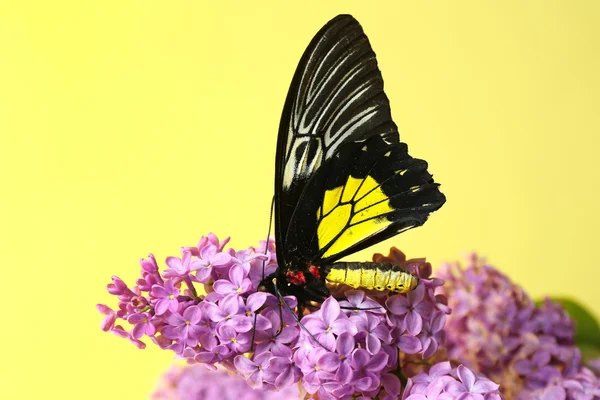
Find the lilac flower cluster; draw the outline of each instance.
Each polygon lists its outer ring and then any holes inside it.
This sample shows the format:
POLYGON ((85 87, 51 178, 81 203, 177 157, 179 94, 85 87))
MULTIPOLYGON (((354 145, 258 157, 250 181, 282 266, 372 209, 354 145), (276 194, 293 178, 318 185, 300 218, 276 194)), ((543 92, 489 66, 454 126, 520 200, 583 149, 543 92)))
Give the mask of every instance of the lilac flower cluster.
POLYGON ((427 373, 422 372, 409 379, 401 400, 449 400, 453 399, 468 400, 501 400, 498 390, 499 385, 493 382, 481 374, 475 374, 465 366, 461 365, 453 369, 449 361, 438 363, 432 366, 427 373))
MULTIPOLYGON (((127 338, 140 348, 144 348, 143 336, 149 337, 157 346, 174 352, 189 363, 199 363, 214 369, 219 365, 238 373, 255 389, 270 390, 283 390, 299 382, 308 393, 320 399, 362 397, 385 399, 398 398, 401 392, 399 360, 409 356, 422 361, 437 353, 445 339, 444 325, 450 310, 445 297, 436 292, 444 281, 431 277, 431 265, 422 260, 407 260, 403 254, 394 248, 388 257, 375 254, 374 261, 390 260, 420 277, 418 288, 406 294, 394 294, 373 291, 368 293, 342 286, 332 287, 334 294, 313 312, 301 317, 302 328, 274 295, 255 291, 262 277, 274 272, 277 266, 273 242, 262 242, 259 247, 240 251, 225 248, 226 242, 211 234, 200 240, 198 246, 182 248, 181 257, 167 257, 166 262, 168 268, 161 273, 153 256, 141 260, 141 277, 131 289, 116 276, 107 290, 118 298, 118 310, 102 305, 97 308, 106 315, 101 328, 127 338), (133 327, 128 331, 116 321, 128 321, 133 327)), ((294 310, 298 300, 286 296, 285 303, 294 310)))
POLYGON ((243 379, 222 369, 210 371, 200 365, 196 364, 187 366, 174 365, 164 374, 151 396, 155 400, 199 400, 212 399, 235 400, 275 400, 298 399, 299 395, 296 386, 277 393, 250 389, 243 379))
POLYGON ((473 370, 484 374, 501 385, 503 395, 508 399, 585 399, 600 398, 600 381, 590 370, 582 369, 581 354, 573 342, 575 330, 574 323, 562 306, 547 299, 539 308, 520 287, 512 283, 508 278, 473 254, 469 257, 465 269, 458 263, 443 265, 436 274, 447 281, 441 291, 447 296, 453 314, 448 318, 445 330, 447 337, 447 354, 450 359, 463 364, 473 370))

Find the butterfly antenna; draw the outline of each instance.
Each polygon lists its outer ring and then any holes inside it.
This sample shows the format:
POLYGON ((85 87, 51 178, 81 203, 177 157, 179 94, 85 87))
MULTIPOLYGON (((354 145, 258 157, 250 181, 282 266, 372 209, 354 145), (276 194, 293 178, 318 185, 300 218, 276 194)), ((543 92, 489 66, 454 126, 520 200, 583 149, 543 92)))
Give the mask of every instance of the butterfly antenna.
MULTIPOLYGON (((270 213, 269 224, 268 233, 266 238, 265 251, 265 255, 267 254, 269 241, 271 232, 274 209, 274 207, 275 197, 273 196, 271 205, 270 209, 270 213)), ((263 260, 262 265, 262 275, 261 280, 265 278, 265 260, 263 260)))
POLYGON ((275 291, 277 296, 280 301, 280 305, 282 303, 292 315, 294 319, 301 328, 316 342, 319 346, 328 351, 331 351, 328 349, 318 341, 315 337, 301 322, 299 318, 289 305, 287 303, 275 284, 275 291))
MULTIPOLYGON (((271 230, 272 224, 275 197, 273 197, 270 209, 270 213, 268 233, 266 237, 265 249, 264 254, 266 255, 268 251, 268 247, 271 230)), ((253 328, 250 352, 254 350, 254 341, 256 332, 256 328, 257 314, 254 315, 253 328)), ((264 278, 265 272, 265 260, 262 260, 262 271, 261 282, 264 278)), ((280 331, 282 330, 282 326, 280 326, 280 331)))
POLYGON ((251 345, 250 352, 253 352, 254 350, 255 337, 256 331, 256 327, 257 315, 255 312, 254 316, 253 325, 253 329, 251 341, 251 345))

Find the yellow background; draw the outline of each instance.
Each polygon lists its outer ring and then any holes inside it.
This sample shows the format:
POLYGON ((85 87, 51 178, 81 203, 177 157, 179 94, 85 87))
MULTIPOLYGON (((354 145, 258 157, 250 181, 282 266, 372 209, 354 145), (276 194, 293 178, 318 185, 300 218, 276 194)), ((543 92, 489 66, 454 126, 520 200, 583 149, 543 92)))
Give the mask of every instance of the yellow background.
MULTIPOLYGON (((462 251, 475 249, 537 297, 546 293, 573 296, 594 310, 600 306, 598 257, 600 174, 598 166, 600 86, 600 3, 579 1, 361 2, 292 2, 112 1, 3 1, 0 6, 0 255, 3 270, 0 399, 61 398, 146 398, 159 374, 171 363, 172 355, 153 347, 141 352, 126 341, 100 331, 95 303, 113 301, 104 288, 112 273, 132 282, 139 270, 138 259, 153 251, 161 261, 210 231, 233 237, 232 244, 238 248, 257 243, 266 233, 272 189, 276 135, 282 104, 300 55, 319 28, 337 13, 351 13, 361 21, 377 54, 396 122, 413 155, 427 159, 449 202, 423 226, 375 247, 380 252, 395 244, 411 257, 426 256, 435 263, 460 257, 462 251)), ((366 259, 371 252, 364 252, 354 259, 366 259)))

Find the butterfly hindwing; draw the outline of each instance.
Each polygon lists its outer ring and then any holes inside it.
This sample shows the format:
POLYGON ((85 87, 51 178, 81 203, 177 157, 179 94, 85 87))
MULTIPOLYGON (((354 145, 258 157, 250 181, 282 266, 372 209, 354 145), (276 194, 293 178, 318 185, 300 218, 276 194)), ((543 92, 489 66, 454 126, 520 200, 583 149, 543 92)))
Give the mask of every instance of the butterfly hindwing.
POLYGON ((345 144, 337 155, 326 162, 308 183, 296 207, 295 218, 291 221, 286 239, 296 250, 293 258, 306 260, 315 265, 332 262, 346 255, 360 250, 403 231, 423 224, 430 213, 438 209, 445 199, 427 171, 426 161, 413 158, 407 153, 407 147, 404 143, 388 144, 378 135, 364 142, 345 144))

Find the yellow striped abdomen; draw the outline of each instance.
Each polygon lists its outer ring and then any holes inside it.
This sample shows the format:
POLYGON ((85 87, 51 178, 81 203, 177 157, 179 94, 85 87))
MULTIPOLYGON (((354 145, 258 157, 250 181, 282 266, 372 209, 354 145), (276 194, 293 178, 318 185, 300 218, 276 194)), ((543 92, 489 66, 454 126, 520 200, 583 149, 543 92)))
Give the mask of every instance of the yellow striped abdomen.
POLYGON ((418 278, 397 265, 388 263, 379 263, 369 262, 365 263, 349 262, 339 262, 323 268, 327 271, 326 279, 331 282, 336 283, 341 283, 356 288, 374 289, 382 291, 389 290, 401 293, 413 290, 418 285, 418 278))

